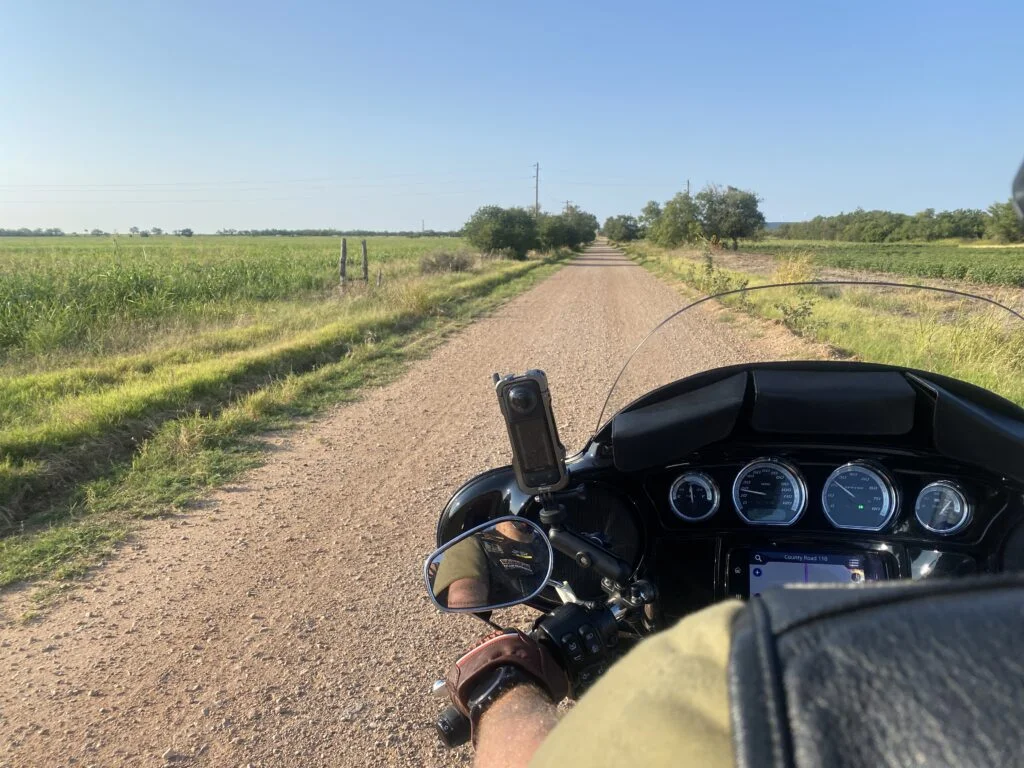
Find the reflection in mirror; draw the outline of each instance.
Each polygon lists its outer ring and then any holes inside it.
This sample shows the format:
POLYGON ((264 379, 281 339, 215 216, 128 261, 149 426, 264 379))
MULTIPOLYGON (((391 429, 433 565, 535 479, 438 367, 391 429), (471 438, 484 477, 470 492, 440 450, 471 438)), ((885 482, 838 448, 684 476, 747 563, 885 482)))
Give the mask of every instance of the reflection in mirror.
POLYGON ((456 612, 480 612, 522 603, 536 596, 546 586, 552 567, 552 552, 550 544, 542 529, 531 521, 515 517, 505 517, 476 528, 446 544, 427 559, 425 574, 428 591, 441 610, 456 612))

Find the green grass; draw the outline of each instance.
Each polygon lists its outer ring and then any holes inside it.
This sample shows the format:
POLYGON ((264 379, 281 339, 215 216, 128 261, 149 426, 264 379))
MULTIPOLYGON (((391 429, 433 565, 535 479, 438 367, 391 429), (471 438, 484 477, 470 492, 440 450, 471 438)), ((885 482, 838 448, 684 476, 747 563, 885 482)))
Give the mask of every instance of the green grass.
MULTIPOLYGON (((739 311, 782 324, 799 335, 830 346, 837 356, 922 369, 974 383, 1024 406, 1024 324, 1005 312, 976 301, 926 291, 832 286, 818 288, 772 289, 719 300, 733 311, 739 311)), ((628 248, 634 259, 663 278, 686 284, 702 294, 790 280, 811 279, 806 262, 780 262, 777 275, 769 277, 722 269, 698 251, 667 251, 643 245, 628 248)))
MULTIPOLYGON (((161 303, 122 308, 121 321, 82 312, 80 338, 92 341, 33 352, 29 345, 11 350, 0 366, 0 531, 0 586, 42 577, 59 578, 80 574, 133 529, 135 519, 170 512, 261 461, 260 433, 284 427, 327 406, 356 397, 362 387, 391 379, 408 361, 433 347, 445 334, 555 269, 558 260, 520 262, 484 261, 468 272, 420 276, 419 256, 439 246, 437 241, 396 238, 370 242, 371 265, 377 252, 385 275, 382 287, 353 285, 342 295, 336 288, 336 240, 330 250, 321 238, 236 240, 201 238, 192 243, 174 241, 159 262, 133 242, 151 275, 181 275, 201 260, 234 279, 221 281, 223 304, 211 310, 200 291, 162 293, 161 303), (245 285, 245 273, 258 283, 275 270, 282 273, 274 290, 245 285), (134 317, 124 338, 115 331, 134 317)), ((59 254, 84 274, 79 285, 89 285, 88 264, 98 273, 109 269, 111 254, 101 250, 59 254)), ((60 297, 67 286, 45 284, 52 253, 34 273, 40 296, 60 297)), ((19 247, 1 243, 0 256, 30 265, 33 242, 19 247)), ((79 308, 98 301, 85 290, 79 297, 79 308)))
POLYGON ((740 245, 743 251, 768 255, 775 258, 786 258, 795 255, 808 255, 817 266, 872 271, 919 277, 962 280, 999 285, 1024 286, 1024 248, 1011 246, 996 246, 950 242, 918 243, 860 243, 816 241, 781 240, 769 238, 761 241, 745 241, 740 245))

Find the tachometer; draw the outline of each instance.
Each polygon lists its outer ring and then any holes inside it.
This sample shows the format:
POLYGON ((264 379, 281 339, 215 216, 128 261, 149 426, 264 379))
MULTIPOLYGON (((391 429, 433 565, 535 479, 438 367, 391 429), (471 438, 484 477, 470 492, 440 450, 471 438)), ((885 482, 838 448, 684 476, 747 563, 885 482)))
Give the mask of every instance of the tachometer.
POLYGON ((961 530, 969 521, 971 513, 971 506, 964 492, 956 484, 949 481, 941 480, 927 485, 921 491, 915 504, 915 514, 919 523, 928 530, 936 534, 948 535, 961 530))
POLYGON ((720 496, 718 488, 713 479, 705 473, 693 471, 684 474, 677 478, 672 484, 669 495, 669 499, 672 510, 679 517, 689 522, 698 522, 709 518, 717 511, 720 501, 720 496))
POLYGON ((806 484, 796 469, 783 461, 772 459, 761 459, 750 463, 739 472, 733 484, 732 496, 737 512, 745 522, 754 525, 788 526, 796 522, 804 512, 807 501, 806 484))
POLYGON ((829 477, 824 486, 821 499, 825 515, 834 526, 841 529, 876 531, 882 530, 891 520, 897 510, 898 498, 894 485, 884 471, 861 462, 852 462, 836 469, 829 477))

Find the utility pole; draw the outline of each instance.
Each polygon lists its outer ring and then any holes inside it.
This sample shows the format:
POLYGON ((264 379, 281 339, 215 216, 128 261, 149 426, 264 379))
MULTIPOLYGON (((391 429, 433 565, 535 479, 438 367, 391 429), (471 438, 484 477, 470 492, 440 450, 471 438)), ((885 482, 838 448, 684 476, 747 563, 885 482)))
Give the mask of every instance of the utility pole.
POLYGON ((535 217, 539 217, 539 161, 535 165, 535 217))
POLYGON ((687 179, 686 186, 686 191, 688 197, 690 194, 690 181, 691 180, 687 179))
POLYGON ((572 205, 572 201, 571 200, 567 200, 566 199, 565 204, 564 213, 568 213, 572 205))

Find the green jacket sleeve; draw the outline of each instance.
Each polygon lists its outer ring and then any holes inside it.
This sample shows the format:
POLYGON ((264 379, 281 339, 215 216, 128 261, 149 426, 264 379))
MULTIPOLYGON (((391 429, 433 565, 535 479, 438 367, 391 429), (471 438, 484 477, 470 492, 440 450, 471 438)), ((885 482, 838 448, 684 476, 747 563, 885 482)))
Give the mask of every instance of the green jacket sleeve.
POLYGON ((563 768, 570 764, 598 768, 605 766, 638 765, 648 767, 672 766, 733 767, 726 672, 733 616, 743 603, 733 600, 720 603, 687 617, 668 630, 643 641, 615 665, 582 698, 547 737, 531 760, 531 768, 563 768))
POLYGON ((455 545, 445 553, 433 582, 433 588, 434 594, 439 596, 456 581, 464 578, 475 579, 488 583, 489 573, 485 556, 478 543, 471 537, 455 545))

